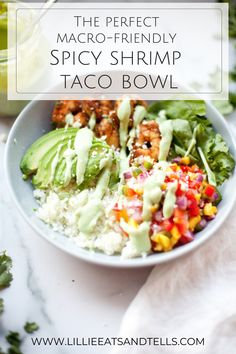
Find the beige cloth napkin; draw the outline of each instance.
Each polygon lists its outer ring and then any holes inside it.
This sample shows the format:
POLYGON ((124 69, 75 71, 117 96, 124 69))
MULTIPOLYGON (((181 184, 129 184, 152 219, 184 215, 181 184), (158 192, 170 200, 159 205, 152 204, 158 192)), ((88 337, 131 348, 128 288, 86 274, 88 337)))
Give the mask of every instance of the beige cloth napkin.
POLYGON ((175 337, 179 338, 184 337, 205 338, 204 346, 140 346, 118 347, 114 349, 114 353, 144 354, 149 353, 183 353, 232 354, 236 353, 236 210, 234 209, 217 233, 207 243, 190 254, 165 265, 156 266, 128 309, 123 319, 120 331, 120 337, 175 337))

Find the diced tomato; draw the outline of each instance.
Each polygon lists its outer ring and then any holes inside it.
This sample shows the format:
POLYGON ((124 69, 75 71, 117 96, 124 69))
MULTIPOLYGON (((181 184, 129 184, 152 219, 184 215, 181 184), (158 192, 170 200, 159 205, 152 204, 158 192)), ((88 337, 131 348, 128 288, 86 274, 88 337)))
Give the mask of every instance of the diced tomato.
POLYGON ((177 224, 178 229, 181 234, 181 235, 185 234, 188 229, 188 222, 184 220, 182 222, 177 224))
POLYGON ((198 189, 200 187, 200 183, 198 181, 194 180, 193 181, 189 181, 189 187, 192 189, 198 189))
POLYGON ((118 210, 113 209, 115 216, 117 221, 119 221, 123 218, 126 222, 129 220, 129 217, 126 209, 118 210))
POLYGON ((188 190, 185 194, 188 200, 193 201, 195 201, 195 197, 193 192, 190 190, 188 190))
POLYGON ((205 189, 204 193, 207 197, 211 198, 215 192, 215 188, 211 185, 208 184, 205 189))
POLYGON ((126 197, 130 197, 131 198, 136 195, 136 193, 133 189, 128 187, 129 186, 124 186, 123 189, 123 193, 126 197))
POLYGON ((177 166, 178 168, 177 164, 174 164, 171 166, 172 170, 176 172, 177 170, 177 166))
POLYGON ((191 217, 198 216, 200 214, 200 210, 198 206, 197 205, 193 205, 195 206, 190 207, 188 213, 189 211, 189 216, 191 217))
POLYGON ((118 206, 118 202, 117 204, 116 202, 113 208, 114 211, 120 211, 121 210, 118 206))
POLYGON ((181 196, 185 193, 184 192, 183 190, 182 192, 181 185, 179 182, 176 192, 176 196, 181 196))
POLYGON ((180 166, 182 171, 185 172, 187 172, 191 170, 192 169, 188 166, 186 165, 182 165, 180 166))
POLYGON ((174 218, 181 219, 185 219, 186 213, 185 211, 178 208, 175 208, 174 213, 174 218))
POLYGON ((193 237, 186 235, 182 235, 179 241, 181 244, 186 244, 192 241, 193 239, 193 237))
POLYGON ((160 224, 160 226, 164 229, 169 232, 173 227, 174 225, 173 221, 170 219, 167 219, 163 220, 160 224))

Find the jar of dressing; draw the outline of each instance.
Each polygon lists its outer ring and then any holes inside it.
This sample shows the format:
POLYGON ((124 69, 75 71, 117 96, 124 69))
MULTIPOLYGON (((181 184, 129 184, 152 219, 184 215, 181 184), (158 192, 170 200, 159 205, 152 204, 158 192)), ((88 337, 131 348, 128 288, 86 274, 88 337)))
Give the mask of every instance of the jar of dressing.
MULTIPOLYGON (((17 60, 20 61, 20 71, 17 76, 18 81, 22 78, 27 84, 29 89, 39 78, 39 70, 33 70, 37 67, 42 67, 42 73, 43 71, 43 63, 45 60, 42 53, 42 47, 45 43, 41 35, 40 26, 38 25, 34 26, 31 31, 27 31, 32 25, 35 14, 33 10, 28 7, 27 4, 20 2, 22 8, 26 8, 30 11, 25 11, 26 15, 24 19, 20 18, 17 24, 17 33, 23 33, 23 37, 24 39, 18 43, 17 60), (28 34, 24 37, 24 33, 28 34)), ((9 1, 5 2, 0 0, 0 116, 17 116, 28 102, 29 101, 15 100, 8 100, 7 96, 8 86, 8 81, 16 75, 15 67, 16 67, 15 47, 8 48, 8 31, 16 31, 15 21, 8 19, 8 14, 7 3, 19 3, 18 1, 9 1), (11 24, 7 24, 9 20, 11 24)))

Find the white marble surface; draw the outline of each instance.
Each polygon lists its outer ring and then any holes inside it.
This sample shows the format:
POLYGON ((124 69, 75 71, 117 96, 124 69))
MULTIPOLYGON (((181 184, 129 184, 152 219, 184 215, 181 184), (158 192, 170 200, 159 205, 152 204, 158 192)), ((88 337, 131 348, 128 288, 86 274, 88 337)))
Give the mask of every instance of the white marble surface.
MULTIPOLYGON (((26 321, 36 321, 40 326, 40 330, 34 335, 47 337, 56 336, 66 337, 117 336, 122 317, 129 304, 149 274, 150 268, 134 270, 111 269, 88 264, 72 257, 55 248, 40 238, 22 218, 12 201, 6 183, 3 167, 4 143, 0 143, 0 250, 6 250, 13 260, 13 271, 14 279, 10 288, 2 291, 0 295, 5 299, 5 312, 1 318, 0 329, 0 345, 4 346, 3 336, 9 329, 19 331, 24 335, 22 327, 26 321)), ((87 347, 80 348, 71 346, 33 347, 28 337, 24 340, 23 354, 54 353, 107 353, 109 348, 87 347)), ((9 130, 13 120, 5 118, 0 118, 0 135, 9 130)))

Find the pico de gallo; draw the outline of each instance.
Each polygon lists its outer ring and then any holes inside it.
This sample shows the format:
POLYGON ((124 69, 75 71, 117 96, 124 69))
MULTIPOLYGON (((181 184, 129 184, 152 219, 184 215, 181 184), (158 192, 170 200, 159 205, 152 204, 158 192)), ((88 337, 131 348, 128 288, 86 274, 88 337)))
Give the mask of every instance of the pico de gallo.
MULTIPOLYGON (((160 187, 162 195, 158 206, 155 202, 150 206, 151 214, 149 225, 149 235, 152 247, 152 251, 157 252, 169 251, 179 245, 191 242, 197 232, 203 230, 209 221, 215 218, 217 211, 217 205, 221 198, 219 191, 213 186, 208 183, 206 173, 195 164, 189 165, 190 161, 189 157, 184 157, 165 165, 165 177, 163 182, 160 187), (163 209, 168 193, 168 189, 174 182, 176 186, 172 202, 172 209, 168 216, 163 213, 163 209)), ((143 213, 145 185, 150 177, 153 173, 155 166, 149 161, 144 161, 142 165, 132 166, 129 170, 124 173, 124 182, 121 201, 115 204, 113 211, 116 222, 120 224, 120 230, 124 236, 129 236, 122 226, 124 222, 134 229, 138 229, 140 225, 144 222, 143 213)))

